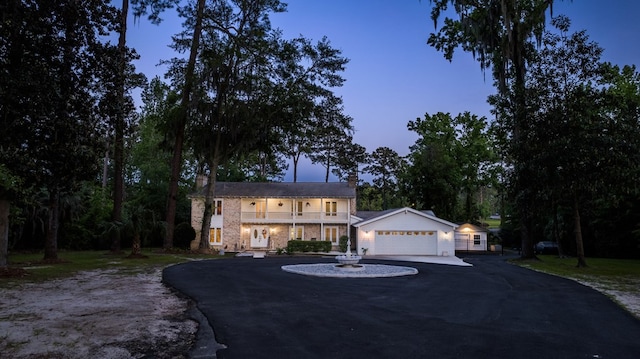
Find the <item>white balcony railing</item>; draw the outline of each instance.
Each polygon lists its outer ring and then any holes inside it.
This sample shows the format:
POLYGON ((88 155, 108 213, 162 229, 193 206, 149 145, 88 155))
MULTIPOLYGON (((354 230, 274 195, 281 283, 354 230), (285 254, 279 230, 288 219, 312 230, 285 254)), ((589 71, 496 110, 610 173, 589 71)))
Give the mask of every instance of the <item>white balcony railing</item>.
POLYGON ((343 222, 348 220, 348 212, 312 212, 306 211, 302 213, 280 212, 267 212, 245 211, 241 213, 241 218, 243 222, 279 222, 281 223, 308 222, 318 223, 323 222, 343 222))

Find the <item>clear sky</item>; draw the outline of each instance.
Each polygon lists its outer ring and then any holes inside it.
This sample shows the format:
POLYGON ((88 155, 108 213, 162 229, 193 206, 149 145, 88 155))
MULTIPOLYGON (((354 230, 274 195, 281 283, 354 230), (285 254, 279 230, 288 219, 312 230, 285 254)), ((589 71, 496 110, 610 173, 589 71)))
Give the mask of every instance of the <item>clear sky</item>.
MULTIPOLYGON (((288 12, 271 16, 272 27, 282 29, 285 39, 302 35, 315 41, 325 36, 350 60, 343 75, 346 81, 343 87, 334 91, 343 98, 346 115, 352 116, 355 129, 354 141, 371 152, 380 147, 388 147, 405 156, 417 137, 406 129, 407 122, 428 113, 449 112, 453 115, 466 111, 492 119, 489 106, 486 102, 487 96, 495 92, 490 72, 484 75, 471 54, 458 51, 450 64, 441 54, 425 43, 434 28, 430 16, 431 3, 426 0, 284 0, 288 5, 288 12)), ((585 29, 590 38, 604 48, 603 60, 619 65, 640 65, 640 22, 637 18, 640 13, 640 1, 625 0, 606 3, 600 0, 554 1, 553 16, 564 14, 572 20, 572 32, 585 29)), ((164 74, 164 67, 156 67, 159 61, 178 56, 168 46, 171 42, 171 36, 179 32, 181 23, 172 9, 162 15, 165 20, 158 27, 144 20, 129 24, 128 45, 135 48, 142 58, 135 63, 138 70, 150 77, 164 74)), ((298 181, 324 181, 324 168, 305 161, 298 170, 298 181)), ((284 181, 292 181, 291 167, 284 181)))

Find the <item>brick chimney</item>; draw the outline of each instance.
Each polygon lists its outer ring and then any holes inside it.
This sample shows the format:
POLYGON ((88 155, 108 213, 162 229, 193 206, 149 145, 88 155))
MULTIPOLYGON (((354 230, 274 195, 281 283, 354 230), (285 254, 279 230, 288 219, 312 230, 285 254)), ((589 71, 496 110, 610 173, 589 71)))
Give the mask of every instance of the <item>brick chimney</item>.
POLYGON ((358 178, 356 173, 351 173, 353 174, 348 175, 347 182, 349 187, 352 188, 356 188, 357 186, 358 178))

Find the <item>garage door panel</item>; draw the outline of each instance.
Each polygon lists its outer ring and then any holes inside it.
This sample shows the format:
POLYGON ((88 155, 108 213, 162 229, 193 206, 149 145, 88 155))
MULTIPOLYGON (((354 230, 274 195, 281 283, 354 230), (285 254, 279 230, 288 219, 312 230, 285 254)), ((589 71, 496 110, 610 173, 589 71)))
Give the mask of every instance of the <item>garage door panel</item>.
POLYGON ((406 235, 398 235, 399 232, 381 231, 384 234, 376 234, 376 254, 381 255, 437 255, 437 241, 435 233, 431 235, 424 231, 417 232, 426 234, 418 234, 406 235))

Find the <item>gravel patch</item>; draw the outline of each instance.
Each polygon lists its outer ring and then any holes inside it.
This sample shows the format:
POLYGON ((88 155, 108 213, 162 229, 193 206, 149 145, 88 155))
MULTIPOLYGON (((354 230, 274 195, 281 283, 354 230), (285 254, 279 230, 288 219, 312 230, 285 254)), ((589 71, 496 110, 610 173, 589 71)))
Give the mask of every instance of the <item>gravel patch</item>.
POLYGON ((305 275, 323 277, 365 278, 393 277, 410 275, 414 275, 418 273, 417 269, 411 267, 386 265, 368 264, 362 264, 361 267, 349 268, 339 268, 337 264, 327 263, 319 263, 315 264, 307 264, 285 265, 280 268, 287 272, 305 275))
POLYGON ((94 358, 114 359, 141 358, 186 358, 190 348, 194 342, 198 324, 185 316, 190 304, 187 300, 180 298, 161 283, 161 268, 147 272, 135 274, 126 274, 113 270, 101 270, 82 272, 72 277, 40 283, 24 283, 0 291, 0 357, 20 359, 33 358, 63 358, 67 359, 94 358))

